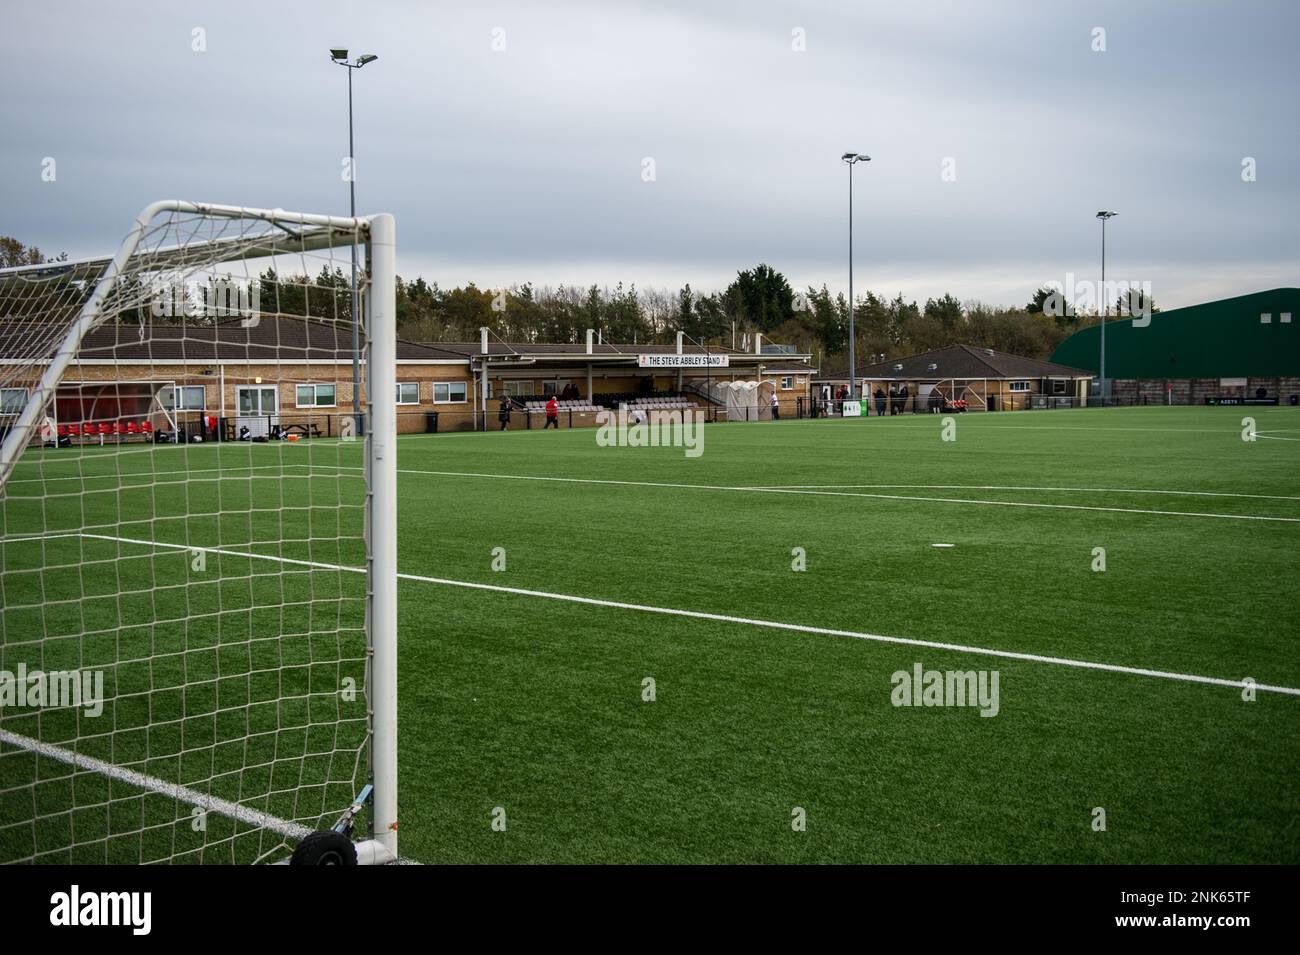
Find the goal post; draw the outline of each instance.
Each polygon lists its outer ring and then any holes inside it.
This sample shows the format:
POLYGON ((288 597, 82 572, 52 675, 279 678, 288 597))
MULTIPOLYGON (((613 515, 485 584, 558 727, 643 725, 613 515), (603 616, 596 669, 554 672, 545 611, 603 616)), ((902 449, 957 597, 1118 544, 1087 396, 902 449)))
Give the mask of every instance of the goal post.
POLYGON ((396 470, 395 223, 390 214, 353 218, 168 200, 145 207, 113 256, 0 270, 0 803, 0 862, 276 862, 309 845, 332 845, 330 856, 373 863, 397 859, 396 470), (364 248, 355 310, 347 277, 353 250, 364 248), (360 365, 366 423, 353 416, 353 371, 360 365), (359 329, 363 353, 353 352, 353 327, 359 329))
POLYGON ((367 369, 370 382, 370 426, 366 431, 369 471, 370 569, 369 631, 372 653, 371 665, 372 759, 376 785, 373 801, 374 838, 392 859, 397 859, 397 607, 396 320, 395 224, 393 215, 381 214, 371 220, 369 251, 371 270, 371 331, 367 369))

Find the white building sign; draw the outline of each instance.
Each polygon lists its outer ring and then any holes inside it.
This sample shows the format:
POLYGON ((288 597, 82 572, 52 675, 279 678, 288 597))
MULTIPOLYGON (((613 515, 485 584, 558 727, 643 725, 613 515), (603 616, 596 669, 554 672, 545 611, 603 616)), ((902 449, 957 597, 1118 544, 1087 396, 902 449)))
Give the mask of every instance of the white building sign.
POLYGON ((729 354, 682 354, 669 353, 665 354, 638 354, 638 366, 642 368, 710 368, 729 367, 729 354))

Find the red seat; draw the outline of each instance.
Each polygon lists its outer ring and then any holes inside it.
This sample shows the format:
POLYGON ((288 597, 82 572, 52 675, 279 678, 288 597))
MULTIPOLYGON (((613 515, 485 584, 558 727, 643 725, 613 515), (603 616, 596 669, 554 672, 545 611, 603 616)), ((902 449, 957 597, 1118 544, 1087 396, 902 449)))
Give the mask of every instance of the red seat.
POLYGON ((119 420, 115 420, 111 426, 111 433, 116 436, 119 436, 125 432, 124 424, 119 420))
POLYGON ((97 433, 102 436, 110 435, 111 431, 109 424, 106 422, 99 422, 97 429, 97 433))
POLYGON ((71 434, 68 424, 60 424, 57 428, 57 435, 60 437, 66 437, 71 434))
POLYGON ((142 422, 141 427, 142 432, 146 434, 150 434, 154 431, 151 421, 146 419, 146 420, 142 422))
POLYGON ((71 436, 81 436, 81 425, 78 423, 72 423, 65 426, 67 429, 67 433, 71 436))
POLYGON ((138 424, 135 420, 131 420, 126 423, 125 429, 127 434, 133 435, 137 435, 141 432, 138 424))

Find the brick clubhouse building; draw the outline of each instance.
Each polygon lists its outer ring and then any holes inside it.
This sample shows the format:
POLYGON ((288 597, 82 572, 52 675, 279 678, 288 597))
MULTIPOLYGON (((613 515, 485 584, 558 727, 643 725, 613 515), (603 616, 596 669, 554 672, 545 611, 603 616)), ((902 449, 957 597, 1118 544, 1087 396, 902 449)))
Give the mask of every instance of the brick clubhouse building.
MULTIPOLYGON (((261 437, 286 431, 304 436, 337 436, 353 417, 353 359, 350 325, 265 315, 254 321, 101 325, 88 335, 59 385, 51 417, 56 426, 95 424, 136 434, 147 421, 151 432, 175 433, 179 429, 228 440, 261 437)), ((397 402, 399 431, 454 430, 495 429, 501 397, 510 398, 513 427, 528 427, 541 401, 563 394, 564 426, 590 425, 599 408, 676 397, 677 407, 695 407, 716 417, 771 418, 774 394, 777 412, 793 416, 815 373, 808 355, 761 343, 751 352, 685 346, 621 345, 594 342, 591 331, 585 344, 530 344, 482 340, 475 343, 397 343, 397 402)), ((1 398, 0 423, 18 411, 50 358, 52 337, 29 321, 0 322, 0 362, 28 370, 29 380, 10 376, 1 398)), ((364 402, 364 355, 359 362, 364 402)))

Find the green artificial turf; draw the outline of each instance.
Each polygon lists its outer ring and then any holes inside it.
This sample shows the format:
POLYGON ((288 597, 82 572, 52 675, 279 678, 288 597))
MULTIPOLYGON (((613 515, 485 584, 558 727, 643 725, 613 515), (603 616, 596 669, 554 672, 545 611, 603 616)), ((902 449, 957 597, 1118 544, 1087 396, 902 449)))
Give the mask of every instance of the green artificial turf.
MULTIPOLYGON (((1242 441, 1244 408, 1141 408, 958 416, 955 441, 943 441, 940 416, 707 425, 699 458, 672 447, 600 447, 594 429, 410 436, 399 443, 399 637, 400 850, 423 862, 977 862, 1272 863, 1300 861, 1300 697, 1260 690, 1252 703, 1232 687, 554 599, 558 595, 1300 688, 1300 414, 1290 409, 1249 408, 1262 436, 1242 441), (891 705, 892 673, 924 669, 999 671, 999 711, 891 705), (420 577, 536 592, 472 589, 420 577), (806 571, 792 570, 794 548, 806 554, 806 571), (791 828, 795 807, 804 811, 806 831, 791 828), (1094 831, 1095 809, 1105 809, 1106 831, 1094 831), (1094 571, 1096 548, 1105 548, 1106 571, 1094 571)), ((6 608, 22 543, 11 537, 89 518, 65 513, 83 487, 133 485, 96 503, 120 536, 359 565, 359 511, 330 505, 356 499, 361 445, 317 441, 296 446, 227 446, 81 456, 61 503, 10 496, 5 505, 6 608), (175 505, 178 513, 227 516, 132 524, 175 505), (165 455, 191 472, 161 493, 165 455)), ((230 629, 241 658, 232 671, 211 660, 185 678, 204 687, 259 669, 252 633, 273 632, 275 653, 300 645, 302 599, 285 597, 306 588, 352 632, 353 584, 328 569, 288 575, 275 563, 247 591, 249 608, 219 594, 221 612, 276 611, 280 624, 230 629)), ((32 788, 0 782, 0 847, 32 810, 32 788)), ((350 665, 356 651, 340 639, 310 651, 325 687, 350 665)), ((275 756, 288 767, 312 766, 310 744, 287 741, 275 756)), ((58 466, 50 451, 23 462, 53 490, 58 466)), ((288 796, 257 780, 250 801, 272 811, 288 796)), ((299 820, 325 810, 316 788, 285 813, 299 820)), ((14 613, 5 612, 6 662, 19 653, 14 613)), ((181 702, 181 716, 208 715, 212 704, 181 702)))

